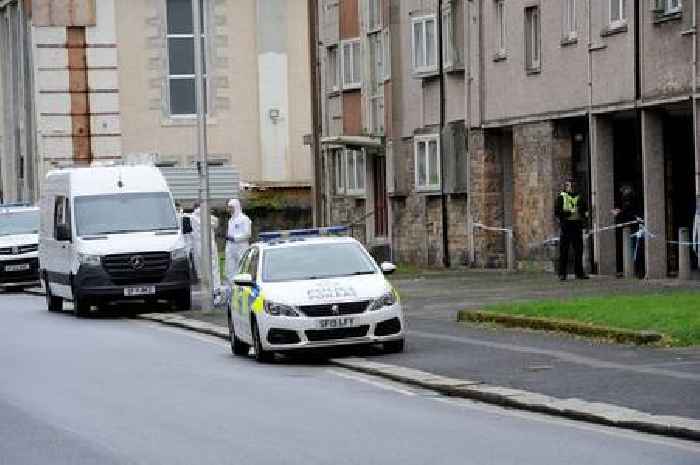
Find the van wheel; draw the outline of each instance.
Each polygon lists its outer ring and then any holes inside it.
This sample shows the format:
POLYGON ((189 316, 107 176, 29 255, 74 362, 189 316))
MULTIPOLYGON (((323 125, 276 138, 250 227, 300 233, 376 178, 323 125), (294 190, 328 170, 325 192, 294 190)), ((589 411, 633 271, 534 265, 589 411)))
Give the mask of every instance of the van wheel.
POLYGON ((274 353, 263 349, 257 323, 254 317, 251 317, 251 330, 253 338, 254 345, 255 355, 256 360, 261 363, 271 363, 274 359, 274 353))
POLYGON ((49 312, 63 312, 63 298, 52 295, 50 289, 48 280, 45 277, 44 281, 45 291, 47 306, 49 312))
POLYGON ((229 334, 230 343, 232 354, 238 356, 247 356, 249 352, 250 346, 242 341, 236 336, 235 332, 235 328, 231 318, 230 312, 227 310, 227 315, 229 334))
POLYGON ((388 341, 383 343, 383 348, 385 353, 400 353, 404 351, 405 344, 405 340, 403 339, 392 341, 388 341))
POLYGON ((177 292, 174 300, 174 304, 176 311, 187 311, 191 310, 192 304, 191 289, 185 289, 177 292))
POLYGON ((90 303, 87 299, 76 296, 74 298, 74 315, 79 318, 83 318, 88 316, 90 312, 91 307, 90 303))

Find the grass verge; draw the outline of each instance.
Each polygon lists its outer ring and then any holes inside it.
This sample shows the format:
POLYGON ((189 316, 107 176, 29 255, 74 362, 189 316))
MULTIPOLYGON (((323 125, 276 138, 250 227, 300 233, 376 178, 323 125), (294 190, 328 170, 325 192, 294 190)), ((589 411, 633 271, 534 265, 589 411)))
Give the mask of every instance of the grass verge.
POLYGON ((673 346, 683 346, 700 345, 700 293, 686 292, 673 292, 675 293, 653 294, 641 296, 617 296, 540 301, 491 305, 483 309, 488 312, 500 314, 560 320, 568 320, 592 325, 636 331, 654 331, 665 335, 664 343, 673 346))

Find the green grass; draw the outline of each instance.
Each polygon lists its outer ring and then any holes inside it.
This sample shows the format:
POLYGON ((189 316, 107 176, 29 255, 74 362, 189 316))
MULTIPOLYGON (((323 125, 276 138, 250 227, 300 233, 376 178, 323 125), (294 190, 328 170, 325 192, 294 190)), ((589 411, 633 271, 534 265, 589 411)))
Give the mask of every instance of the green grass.
POLYGON ((515 315, 571 320, 609 327, 634 330, 651 330, 659 332, 666 336, 666 342, 673 346, 688 346, 700 344, 700 293, 682 292, 629 296, 618 296, 540 301, 491 305, 483 309, 487 311, 515 315))

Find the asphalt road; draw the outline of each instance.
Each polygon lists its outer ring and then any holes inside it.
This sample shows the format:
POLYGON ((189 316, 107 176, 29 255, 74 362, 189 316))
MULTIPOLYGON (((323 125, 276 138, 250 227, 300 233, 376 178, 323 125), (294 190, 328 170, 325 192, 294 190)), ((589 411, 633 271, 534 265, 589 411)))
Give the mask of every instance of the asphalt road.
POLYGON ((0 295, 0 464, 240 464, 452 464, 557 464, 697 465, 700 461, 700 444, 622 431, 451 399, 322 365, 297 364, 257 365, 253 360, 233 358, 222 341, 132 320, 111 318, 76 319, 69 314, 49 314, 42 298, 23 295, 0 295))

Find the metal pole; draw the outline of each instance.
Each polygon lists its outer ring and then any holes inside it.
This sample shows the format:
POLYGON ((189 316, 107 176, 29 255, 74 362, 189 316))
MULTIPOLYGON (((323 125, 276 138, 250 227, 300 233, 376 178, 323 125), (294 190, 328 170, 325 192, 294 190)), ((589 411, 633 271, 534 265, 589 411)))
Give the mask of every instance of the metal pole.
POLYGON ((506 242, 507 264, 507 271, 512 272, 516 271, 516 267, 515 252, 514 244, 513 231, 509 229, 506 233, 506 242))
POLYGON ((206 57, 202 48, 202 12, 200 8, 205 0, 192 0, 194 43, 195 77, 197 121, 197 142, 200 176, 200 187, 199 191, 200 203, 201 242, 201 285, 202 297, 201 306, 204 311, 213 309, 211 234, 211 220, 209 206, 209 182, 207 136, 205 101, 206 96, 203 72, 203 65, 206 57))
MULTIPOLYGON (((631 235, 631 226, 626 226, 622 228, 623 238, 622 244, 623 250, 623 272, 625 278, 633 278, 635 274, 635 269, 634 264, 635 258, 633 253, 633 249, 631 235)), ((639 242, 640 238, 637 239, 639 242)))
POLYGON ((678 259, 679 268, 678 275, 678 279, 685 281, 690 280, 691 275, 690 270, 690 251, 689 242, 690 236, 688 227, 681 227, 679 230, 678 259))

